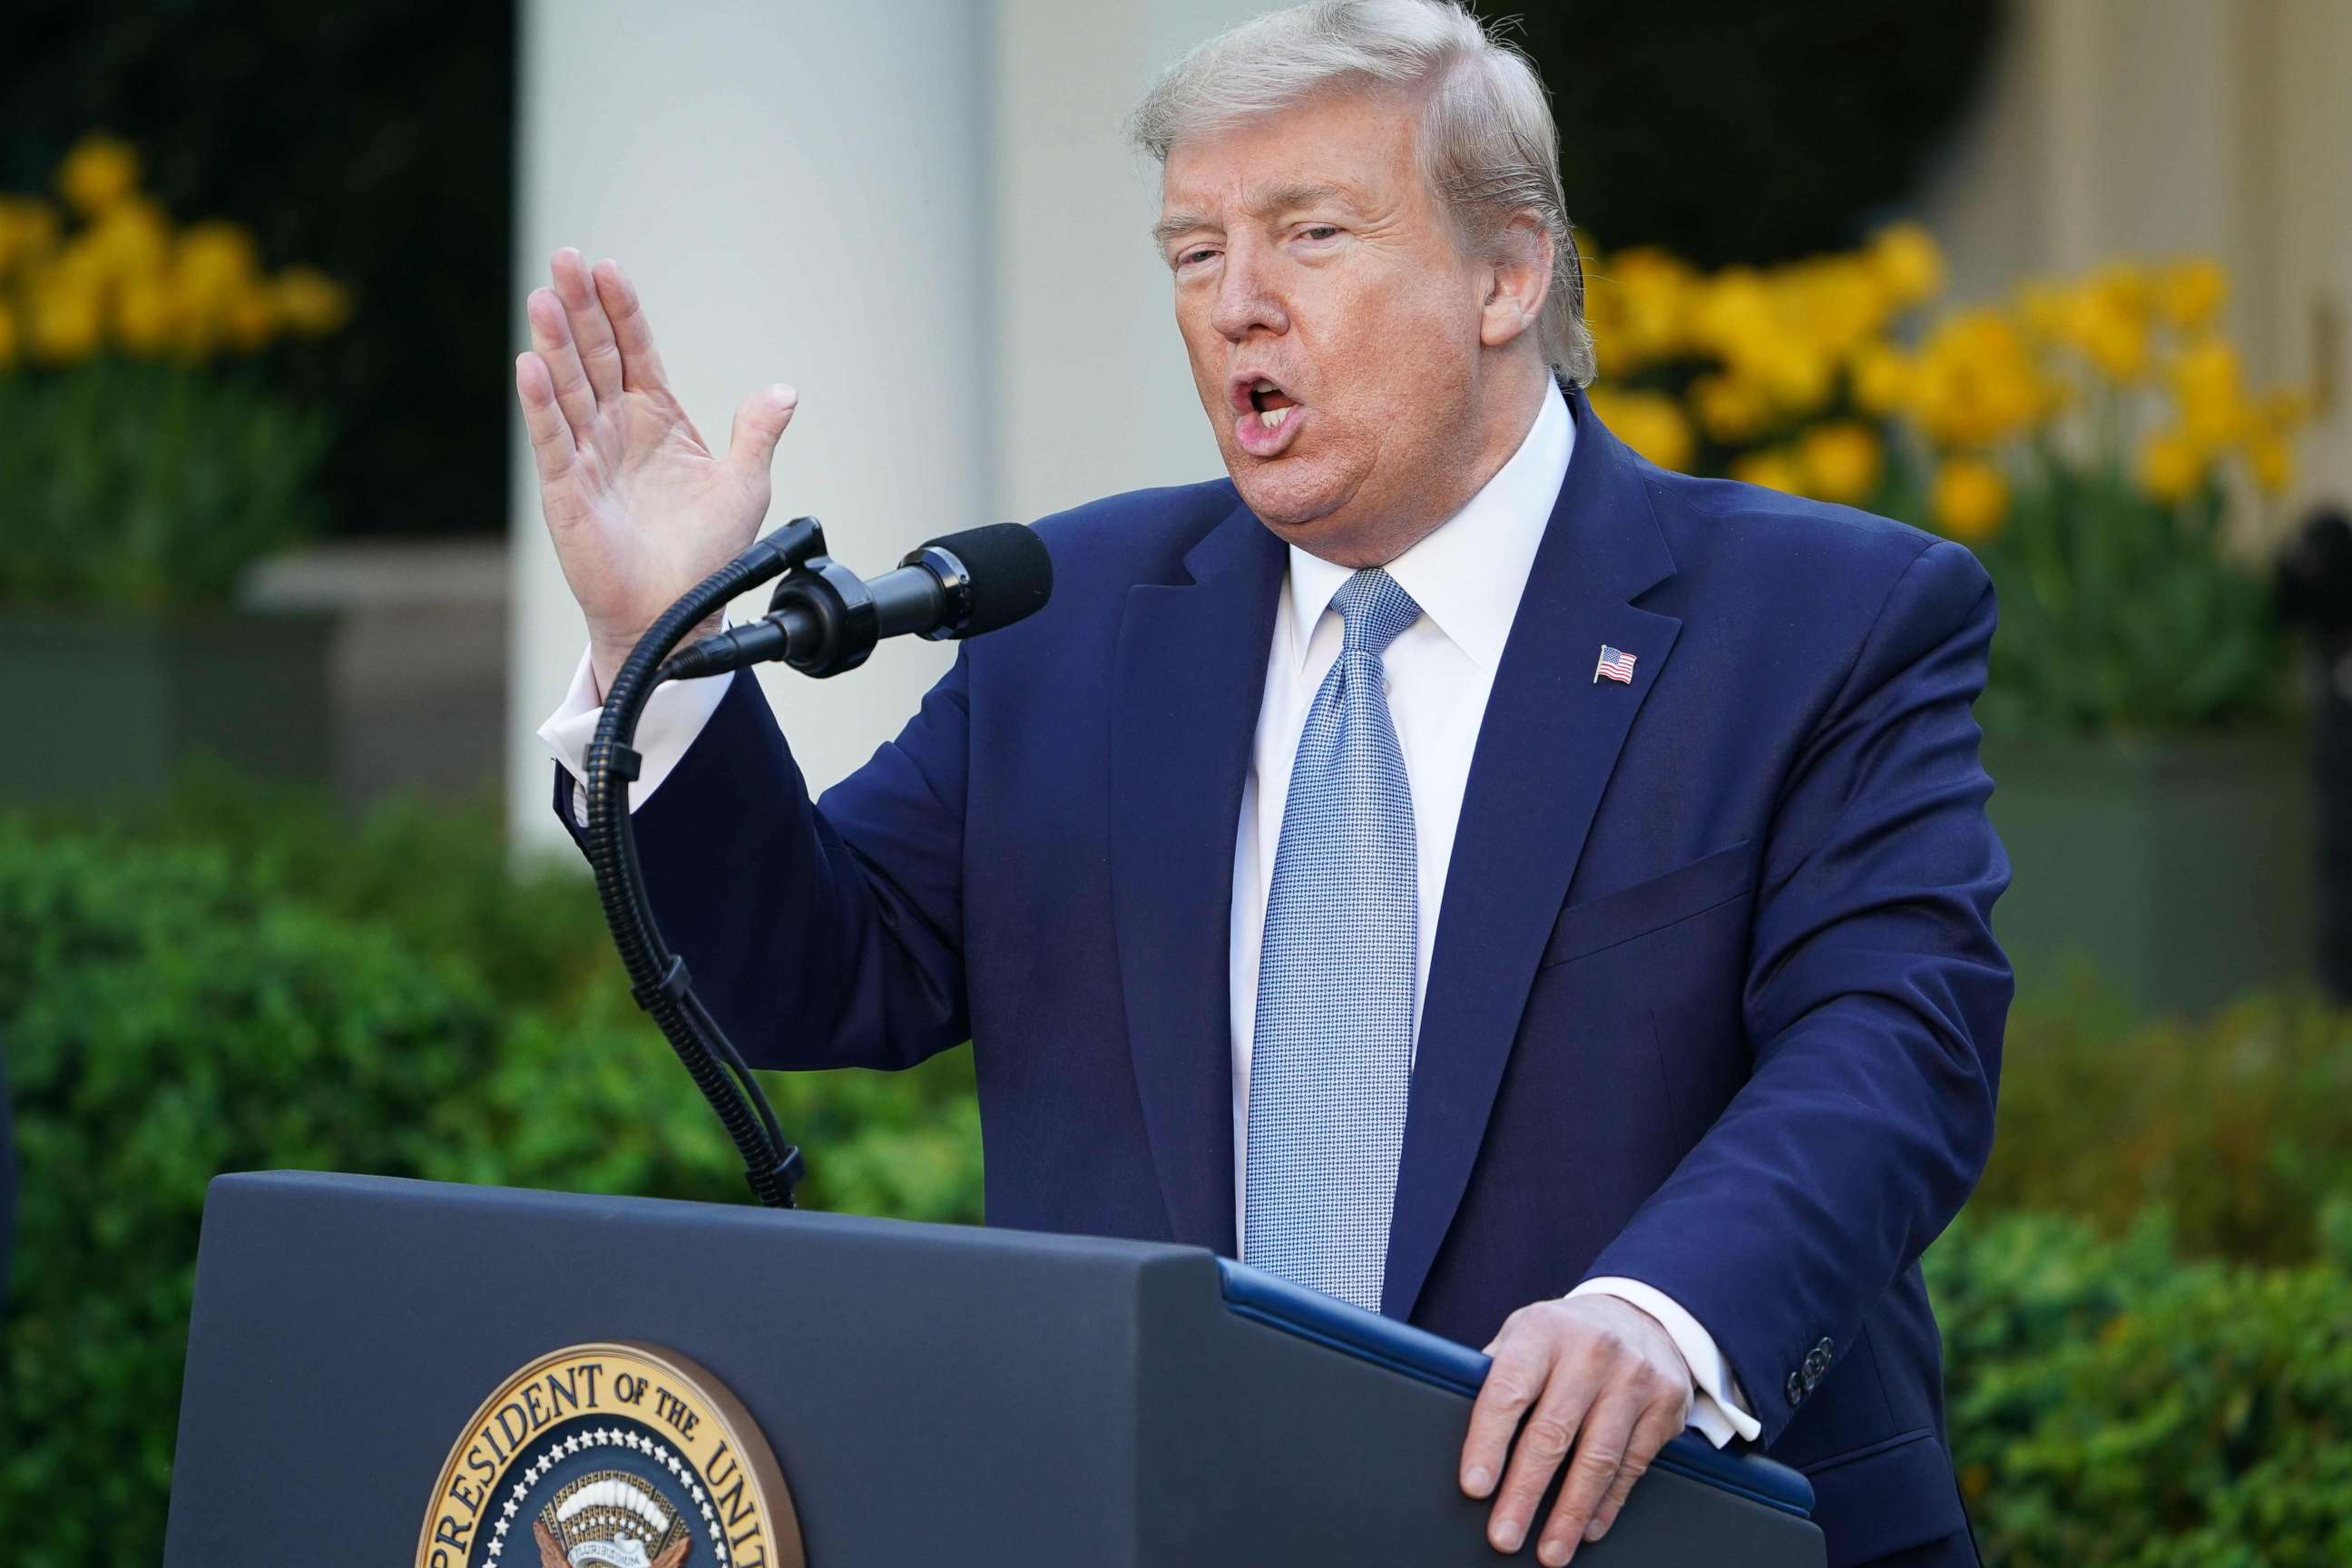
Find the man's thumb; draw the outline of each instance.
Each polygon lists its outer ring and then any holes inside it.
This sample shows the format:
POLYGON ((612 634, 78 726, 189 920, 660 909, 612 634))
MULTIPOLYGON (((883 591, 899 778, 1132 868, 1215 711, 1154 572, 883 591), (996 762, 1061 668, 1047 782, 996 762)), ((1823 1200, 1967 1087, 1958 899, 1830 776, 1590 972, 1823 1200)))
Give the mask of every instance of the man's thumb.
POLYGON ((773 384, 746 399, 735 414, 728 457, 730 463, 749 473, 763 475, 768 471, 775 448, 797 405, 797 393, 791 386, 773 384))

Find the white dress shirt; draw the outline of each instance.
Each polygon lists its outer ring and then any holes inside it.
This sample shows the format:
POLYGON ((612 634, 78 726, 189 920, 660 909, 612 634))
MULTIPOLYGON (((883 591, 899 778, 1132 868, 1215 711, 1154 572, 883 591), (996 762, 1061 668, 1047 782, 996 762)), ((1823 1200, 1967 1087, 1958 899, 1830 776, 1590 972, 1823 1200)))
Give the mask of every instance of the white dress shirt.
MULTIPOLYGON (((1387 565, 1388 572, 1423 612, 1383 654, 1389 702, 1412 792, 1420 868, 1414 1025, 1416 1037, 1455 833, 1477 738, 1496 669, 1572 451, 1575 426, 1558 387, 1550 387, 1520 448, 1461 511, 1387 565)), ((1279 602, 1235 843, 1229 939, 1229 969, 1236 1252, 1244 1227, 1249 1079, 1263 926, 1292 766, 1309 706, 1341 647, 1343 626, 1328 603, 1353 572, 1293 547, 1279 602)), ((1648 1313, 1665 1328, 1692 1370, 1695 1397, 1690 1423, 1719 1447, 1736 1435, 1753 1441, 1761 1426, 1747 1410, 1718 1346, 1689 1313, 1658 1289, 1634 1279, 1588 1279, 1570 1295, 1612 1294, 1648 1313)), ((644 764, 631 795, 633 809, 653 795, 716 709, 729 677, 664 685, 650 698, 635 742, 644 764)), ((565 702, 538 732, 558 761, 581 780, 602 697, 584 653, 565 702)), ((574 813, 584 811, 584 791, 574 788, 574 813)))

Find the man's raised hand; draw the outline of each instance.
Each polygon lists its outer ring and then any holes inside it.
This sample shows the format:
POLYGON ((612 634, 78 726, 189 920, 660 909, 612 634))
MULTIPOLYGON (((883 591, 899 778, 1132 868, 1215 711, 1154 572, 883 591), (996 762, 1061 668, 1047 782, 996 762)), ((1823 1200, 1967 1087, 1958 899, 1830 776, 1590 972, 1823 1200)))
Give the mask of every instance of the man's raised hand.
POLYGON ((532 347, 516 361, 517 392, 532 445, 544 516, 567 582, 587 621, 594 672, 601 692, 649 625, 685 592, 751 544, 769 505, 772 455, 797 405, 791 387, 772 384, 739 406, 727 451, 714 455, 671 393, 636 291, 614 261, 600 261, 592 272, 568 247, 551 258, 551 288, 534 290, 526 301, 532 347))

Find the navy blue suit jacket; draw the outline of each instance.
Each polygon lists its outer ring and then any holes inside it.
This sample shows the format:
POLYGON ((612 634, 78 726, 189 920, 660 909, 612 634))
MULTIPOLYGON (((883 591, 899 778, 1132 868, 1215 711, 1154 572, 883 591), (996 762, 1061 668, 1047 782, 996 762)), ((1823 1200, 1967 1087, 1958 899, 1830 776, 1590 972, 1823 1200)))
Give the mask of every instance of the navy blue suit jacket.
MULTIPOLYGON (((1965 548, 1865 514, 1654 468, 1612 437, 1577 396, 1575 452, 1504 652, 1474 757, 1428 979, 1383 1290, 1383 1311, 1476 1346, 1514 1310, 1604 1274, 1649 1281, 1688 1309, 1723 1347, 1776 1457, 1811 1474, 1833 1567, 1967 1534, 1944 1438, 1938 1342, 1916 1260, 1969 1194, 1991 1143, 2000 1039, 2012 982, 1988 921, 2009 868, 1989 823, 1971 703, 1982 685, 1995 609, 1988 577, 1965 548), (1592 679, 1602 643, 1637 656, 1631 686, 1592 679)), ((991 1223, 1234 1247, 1227 962, 1232 850, 1286 551, 1222 481, 1110 498, 1039 523, 1056 569, 1052 602, 1030 621, 968 645, 895 742, 814 805, 756 684, 739 675, 709 726, 635 819, 642 862, 663 930, 743 1054, 759 1066, 899 1068, 973 1041, 991 1223)))

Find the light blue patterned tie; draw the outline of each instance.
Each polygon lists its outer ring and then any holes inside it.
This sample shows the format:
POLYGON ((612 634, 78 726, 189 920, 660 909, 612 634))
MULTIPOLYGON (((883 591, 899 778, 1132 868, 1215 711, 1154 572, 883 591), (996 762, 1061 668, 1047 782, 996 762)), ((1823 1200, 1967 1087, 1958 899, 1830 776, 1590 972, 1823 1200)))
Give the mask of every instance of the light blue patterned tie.
POLYGON ((1418 930, 1418 859, 1411 790, 1387 700, 1382 654, 1422 610, 1383 570, 1359 571, 1332 600, 1345 626, 1342 651, 1318 689, 1305 722, 1286 803, 1263 933, 1253 1041, 1244 1181, 1244 1260, 1372 1310, 1378 1310, 1411 1078, 1418 930))

